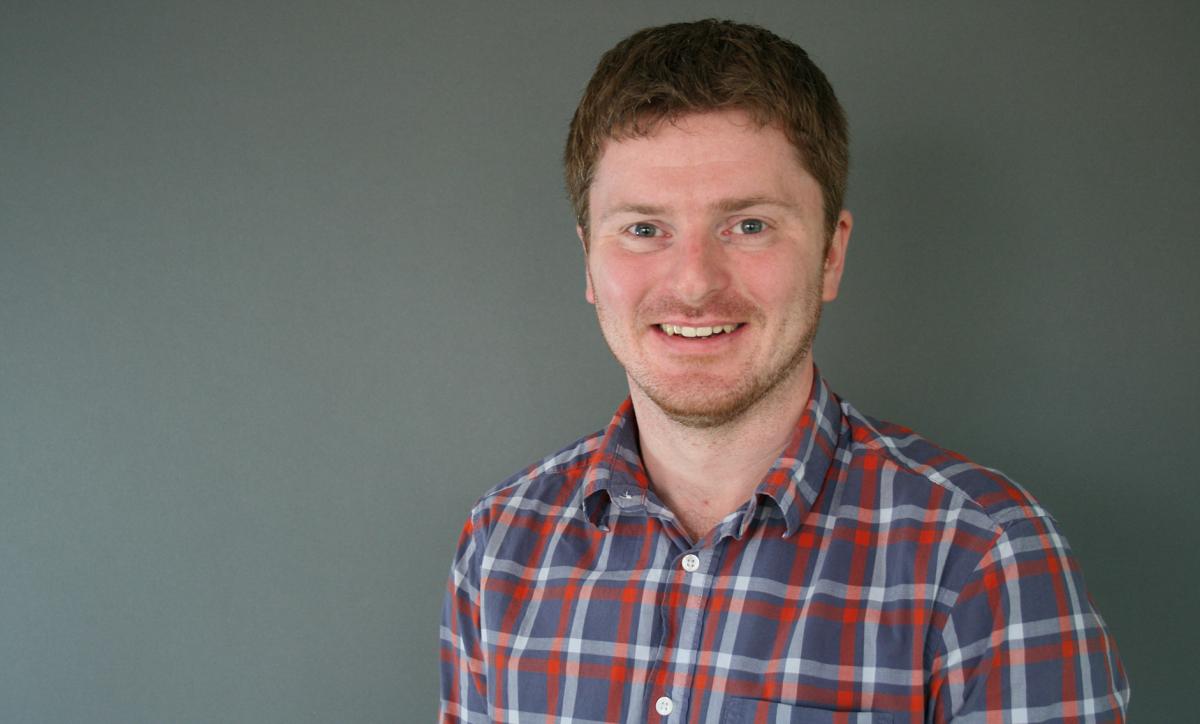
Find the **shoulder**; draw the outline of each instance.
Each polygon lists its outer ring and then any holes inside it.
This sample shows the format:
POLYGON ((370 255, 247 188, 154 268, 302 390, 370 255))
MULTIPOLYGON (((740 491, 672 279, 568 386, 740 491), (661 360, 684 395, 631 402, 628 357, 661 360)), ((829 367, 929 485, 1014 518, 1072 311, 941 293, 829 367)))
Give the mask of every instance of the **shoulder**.
POLYGON ((566 508, 577 505, 581 483, 596 451, 602 442, 602 432, 594 432, 575 441, 494 485, 481 496, 471 510, 471 520, 478 527, 485 527, 505 511, 520 511, 542 515, 562 515, 566 508))
POLYGON ((842 409, 849 424, 851 459, 891 472, 895 490, 907 491, 924 500, 935 498, 941 501, 938 507, 970 515, 978 527, 987 528, 998 534, 1018 522, 1050 521, 1050 515, 1024 487, 998 470, 976 463, 959 453, 940 446, 904 426, 865 415, 843 400, 842 409))
POLYGON ((927 690, 935 693, 928 709, 940 716, 982 721, 988 713, 1003 717, 1033 711, 1059 722, 1066 712, 1086 707, 1104 721, 1122 721, 1130 689, 1110 634, 1091 602, 1080 567, 1057 523, 1026 489, 997 470, 980 465, 901 426, 863 415, 846 403, 841 404, 846 419, 848 479, 876 480, 877 508, 864 513, 877 515, 878 525, 890 527, 885 545, 878 548, 896 568, 917 573, 920 592, 934 591, 924 652, 927 690), (1080 692, 1066 697, 1076 700, 1066 705, 1063 692, 1080 692))

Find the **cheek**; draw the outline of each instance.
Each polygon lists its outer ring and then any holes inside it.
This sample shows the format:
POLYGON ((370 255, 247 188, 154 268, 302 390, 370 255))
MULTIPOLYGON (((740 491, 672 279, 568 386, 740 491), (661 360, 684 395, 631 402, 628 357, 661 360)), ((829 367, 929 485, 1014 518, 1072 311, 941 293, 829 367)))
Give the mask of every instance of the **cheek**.
POLYGON ((801 281, 798 275, 792 273, 796 265, 796 260, 790 257, 776 258, 764 257, 742 265, 738 278, 739 285, 755 302, 767 306, 783 304, 794 297, 797 285, 801 281))
POLYGON ((613 312, 635 306, 645 297, 652 284, 645 273, 645 269, 634 263, 617 264, 613 263, 606 263, 593 266, 589 278, 589 286, 593 304, 597 300, 613 312))
POLYGON ((740 278, 741 288, 751 301, 769 314, 786 317, 790 317, 810 307, 821 296, 823 275, 820 267, 814 268, 808 260, 801 260, 789 254, 780 258, 744 266, 740 278))

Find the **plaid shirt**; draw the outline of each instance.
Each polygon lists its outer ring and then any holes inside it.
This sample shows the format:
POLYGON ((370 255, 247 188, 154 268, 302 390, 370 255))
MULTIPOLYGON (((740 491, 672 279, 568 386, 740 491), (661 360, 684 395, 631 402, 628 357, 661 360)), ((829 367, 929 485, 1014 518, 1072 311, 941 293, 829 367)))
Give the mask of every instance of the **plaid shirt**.
POLYGON ((462 534, 449 583, 441 630, 442 722, 837 722, 1122 722, 1130 691, 1113 642, 1085 592, 1082 574, 1054 520, 1026 491, 994 470, 983 468, 898 426, 869 419, 835 397, 818 375, 806 410, 792 440, 749 500, 694 544, 652 490, 641 462, 633 408, 627 400, 607 427, 493 489, 476 504, 462 534))

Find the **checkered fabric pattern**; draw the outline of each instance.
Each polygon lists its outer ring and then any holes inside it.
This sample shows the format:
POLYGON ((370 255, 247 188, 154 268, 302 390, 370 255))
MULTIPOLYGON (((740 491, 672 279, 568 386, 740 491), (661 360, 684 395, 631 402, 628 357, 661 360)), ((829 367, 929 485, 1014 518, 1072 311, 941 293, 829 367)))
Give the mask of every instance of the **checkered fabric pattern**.
POLYGON ((633 408, 627 399, 608 426, 489 491, 474 508, 461 537, 449 582, 441 630, 442 722, 889 722, 1123 722, 1130 691, 1113 642, 1086 593, 1081 573, 1054 519, 1019 485, 897 426, 868 418, 834 396, 818 375, 805 413, 790 443, 749 501, 694 543, 651 489, 641 462, 633 408))

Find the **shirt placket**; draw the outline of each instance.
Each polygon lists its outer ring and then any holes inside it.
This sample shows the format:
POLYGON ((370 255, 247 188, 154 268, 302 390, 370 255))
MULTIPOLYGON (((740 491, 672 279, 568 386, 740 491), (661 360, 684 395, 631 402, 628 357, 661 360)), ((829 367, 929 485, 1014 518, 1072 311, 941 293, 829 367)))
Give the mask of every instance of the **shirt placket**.
POLYGON ((650 692, 649 708, 651 713, 648 721, 666 724, 687 721, 693 688, 691 684, 702 655, 701 650, 705 614, 713 580, 713 567, 718 559, 714 547, 692 548, 680 553, 672 559, 668 594, 660 611, 664 631, 672 633, 672 638, 664 642, 663 659, 659 665, 666 668, 665 675, 657 678, 666 684, 650 692))

